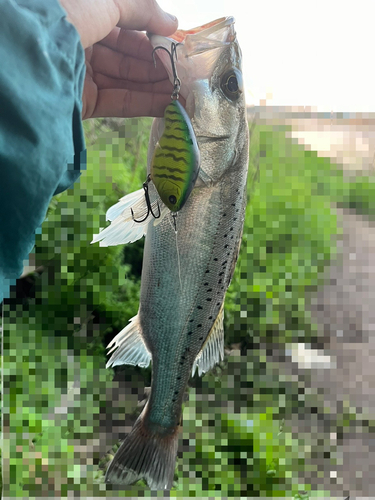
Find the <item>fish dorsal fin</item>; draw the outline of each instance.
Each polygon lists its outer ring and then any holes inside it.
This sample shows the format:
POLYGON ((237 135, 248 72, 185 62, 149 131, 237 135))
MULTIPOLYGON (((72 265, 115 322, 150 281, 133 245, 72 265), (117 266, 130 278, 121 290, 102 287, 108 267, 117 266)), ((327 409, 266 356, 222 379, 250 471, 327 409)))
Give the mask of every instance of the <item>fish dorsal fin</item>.
POLYGON ((161 221, 169 211, 167 207, 162 203, 152 182, 149 182, 149 193, 152 209, 154 214, 158 214, 158 204, 161 212, 160 218, 156 219, 150 214, 143 222, 135 222, 138 220, 142 220, 148 212, 144 189, 142 188, 121 198, 116 204, 109 208, 106 214, 106 219, 111 221, 111 224, 94 237, 92 243, 100 242, 100 246, 104 247, 135 242, 146 234, 148 225, 153 221, 161 221), (134 219, 131 211, 133 209, 134 219))
POLYGON ((215 364, 224 359, 224 329, 223 325, 224 315, 224 303, 223 303, 216 319, 208 335, 206 340, 196 358, 193 365, 192 372, 192 377, 194 374, 197 368, 199 376, 211 369, 215 364))
POLYGON ((138 315, 130 319, 129 324, 115 336, 113 340, 108 344, 107 349, 110 349, 108 353, 114 352, 105 367, 127 364, 132 365, 137 365, 144 368, 148 367, 151 359, 151 354, 145 344, 142 334, 138 315))

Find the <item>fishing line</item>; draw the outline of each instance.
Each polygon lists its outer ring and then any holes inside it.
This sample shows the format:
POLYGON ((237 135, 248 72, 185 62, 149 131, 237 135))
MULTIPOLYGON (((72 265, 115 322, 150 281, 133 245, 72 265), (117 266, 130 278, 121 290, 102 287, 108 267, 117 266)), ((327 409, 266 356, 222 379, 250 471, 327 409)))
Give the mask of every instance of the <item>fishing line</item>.
POLYGON ((176 239, 176 249, 177 253, 178 269, 179 278, 181 293, 182 291, 181 270, 180 264, 180 260, 178 244, 177 231, 177 213, 172 213, 173 221, 173 228, 175 233, 176 239))

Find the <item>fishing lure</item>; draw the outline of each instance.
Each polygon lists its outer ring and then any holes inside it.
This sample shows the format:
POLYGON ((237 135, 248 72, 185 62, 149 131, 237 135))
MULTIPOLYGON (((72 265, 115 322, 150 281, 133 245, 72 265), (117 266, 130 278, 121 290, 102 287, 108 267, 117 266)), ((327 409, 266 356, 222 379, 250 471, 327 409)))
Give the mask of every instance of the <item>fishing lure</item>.
MULTIPOLYGON (((159 195, 164 204, 174 213, 178 212, 186 202, 194 186, 198 176, 200 165, 200 154, 195 135, 190 119, 185 110, 178 100, 181 83, 176 72, 175 59, 177 59, 176 48, 178 44, 172 42, 171 51, 161 46, 155 47, 152 53, 153 60, 156 66, 155 51, 159 49, 165 50, 170 56, 174 81, 174 88, 171 97, 171 102, 166 108, 164 114, 165 126, 164 131, 155 148, 151 163, 150 173, 144 185, 145 195, 148 210, 146 219, 150 214, 157 218, 150 208, 147 185, 151 179, 159 195)), ((134 222, 143 222, 145 218, 136 221, 133 216, 134 222)))

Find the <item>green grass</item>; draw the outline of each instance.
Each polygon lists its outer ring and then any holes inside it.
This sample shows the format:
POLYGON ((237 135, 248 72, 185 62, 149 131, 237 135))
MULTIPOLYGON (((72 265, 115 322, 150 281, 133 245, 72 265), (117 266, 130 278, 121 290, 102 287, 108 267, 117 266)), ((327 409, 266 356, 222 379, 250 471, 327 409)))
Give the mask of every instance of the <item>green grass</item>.
MULTIPOLYGON (((344 181, 342 172, 327 160, 286 140, 284 130, 256 126, 252 132, 248 193, 249 197, 241 253, 225 306, 226 342, 240 344, 247 355, 231 357, 202 379, 195 377, 184 415, 183 456, 179 460, 177 489, 170 496, 276 496, 309 498, 310 487, 298 481, 305 460, 312 452, 305 443, 297 441, 282 423, 290 412, 306 411, 309 401, 298 397, 298 386, 275 373, 266 356, 266 347, 283 346, 291 342, 312 340, 320 335, 306 308, 308 296, 321 283, 321 273, 335 255, 335 240, 339 234, 334 207, 337 202, 368 215, 374 214, 374 181, 367 177, 351 183, 344 181)), ((35 253, 36 265, 45 269, 36 283, 35 299, 4 309, 4 337, 5 367, 4 401, 11 415, 9 424, 11 471, 8 495, 13 497, 65 496, 74 490, 82 496, 107 496, 97 464, 117 441, 116 435, 104 447, 91 452, 100 432, 98 414, 122 420, 136 408, 137 393, 123 401, 112 401, 113 371, 105 369, 105 344, 138 310, 142 244, 105 248, 90 244, 93 234, 106 225, 104 212, 123 195, 139 188, 144 181, 150 120, 134 120, 116 133, 98 122, 87 126, 90 137, 99 131, 103 134, 89 151, 87 171, 83 173, 79 184, 54 199, 41 234, 37 238, 35 253), (67 415, 54 412, 66 400, 69 410, 67 415), (78 447, 88 442, 90 446, 87 454, 78 447)), ((140 392, 151 372, 125 366, 121 373, 140 392)), ((149 490, 140 484, 115 493, 123 496, 150 496, 149 490)), ((353 417, 338 417, 338 425, 349 425, 353 417)))
POLYGON ((375 220, 375 175, 370 176, 359 176, 355 178, 350 182, 342 196, 338 200, 339 206, 353 210, 357 213, 366 217, 371 220, 375 220))
MULTIPOLYGON (((257 339, 267 339, 284 344, 294 341, 308 341, 316 337, 317 332, 305 307, 309 292, 314 290, 319 285, 323 269, 335 255, 335 239, 338 235, 337 218, 333 209, 335 196, 343 191, 343 176, 326 158, 320 158, 285 139, 285 132, 264 127, 256 129, 253 135, 251 149, 259 152, 260 181, 254 193, 250 195, 251 185, 249 185, 249 203, 247 209, 242 247, 239 260, 227 302, 227 325, 235 323, 229 338, 231 342, 240 340, 250 343, 257 339)), ((250 157, 250 172, 256 169, 254 152, 250 157)))

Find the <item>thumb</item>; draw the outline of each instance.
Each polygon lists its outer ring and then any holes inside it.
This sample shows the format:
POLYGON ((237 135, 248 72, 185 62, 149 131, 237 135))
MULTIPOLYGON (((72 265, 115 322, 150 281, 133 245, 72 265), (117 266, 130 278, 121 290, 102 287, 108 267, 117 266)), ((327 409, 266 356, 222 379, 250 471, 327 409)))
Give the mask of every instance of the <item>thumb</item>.
POLYGON ((178 26, 178 22, 177 18, 161 9, 156 0, 116 0, 116 4, 119 10, 120 15, 120 19, 118 23, 119 27, 132 30, 147 31, 156 34, 166 36, 170 35, 176 31, 178 26))

